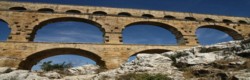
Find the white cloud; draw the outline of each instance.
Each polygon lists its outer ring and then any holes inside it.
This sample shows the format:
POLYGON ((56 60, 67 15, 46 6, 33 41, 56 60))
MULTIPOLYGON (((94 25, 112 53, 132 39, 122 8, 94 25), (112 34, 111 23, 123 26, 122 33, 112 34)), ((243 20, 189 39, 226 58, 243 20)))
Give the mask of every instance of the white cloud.
POLYGON ((43 37, 39 37, 35 39, 35 41, 42 42, 47 42, 45 41, 54 42, 64 42, 62 41, 72 42, 76 40, 73 38, 67 37, 57 36, 53 37, 47 36, 41 36, 43 37))
POLYGON ((217 36, 216 39, 219 40, 220 40, 230 37, 228 34, 224 34, 224 35, 217 36))
POLYGON ((101 34, 97 33, 91 33, 91 30, 90 32, 77 30, 76 31, 70 30, 56 30, 52 33, 50 34, 52 35, 41 35, 35 38, 35 41, 42 42, 48 42, 46 41, 51 42, 93 42, 91 41, 95 42, 99 42, 101 41, 102 43, 103 37, 101 34))

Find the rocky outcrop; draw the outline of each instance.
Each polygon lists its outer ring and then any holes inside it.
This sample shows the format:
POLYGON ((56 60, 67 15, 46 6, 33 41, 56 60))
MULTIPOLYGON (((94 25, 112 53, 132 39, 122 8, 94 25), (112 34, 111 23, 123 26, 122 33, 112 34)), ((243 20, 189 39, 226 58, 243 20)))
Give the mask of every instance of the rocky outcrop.
POLYGON ((185 78, 182 76, 182 72, 178 71, 178 69, 176 67, 172 66, 172 61, 171 59, 160 54, 138 54, 136 59, 134 61, 127 63, 123 64, 120 68, 113 70, 105 72, 99 73, 99 75, 95 77, 96 80, 106 78, 113 80, 116 80, 117 77, 119 77, 119 75, 122 75, 130 73, 148 73, 153 74, 157 73, 166 74, 170 76, 168 77, 174 78, 178 80, 182 80, 185 78))
POLYGON ((230 42, 226 42, 213 45, 205 46, 200 46, 189 49, 172 52, 167 52, 162 54, 169 57, 174 61, 173 67, 174 66, 176 66, 180 71, 184 72, 183 75, 184 77, 185 75, 185 79, 196 80, 201 80, 199 79, 206 80, 227 80, 231 79, 240 80, 248 80, 249 77, 247 76, 248 72, 242 72, 249 69, 250 69, 250 64, 248 56, 250 55, 249 50, 250 52, 249 42, 244 43, 240 41, 232 41, 230 42), (239 73, 243 73, 244 74, 239 74, 239 73))
POLYGON ((48 80, 50 79, 46 77, 42 77, 40 76, 36 73, 30 72, 26 70, 15 70, 13 71, 8 73, 8 72, 0 74, 0 80, 48 80))
POLYGON ((99 77, 103 76, 107 78, 115 80, 115 76, 116 77, 123 74, 134 73, 134 72, 139 73, 147 73, 154 74, 158 73, 162 74, 166 74, 171 78, 175 80, 182 80, 184 79, 197 80, 201 79, 206 80, 226 80, 234 78, 236 78, 240 80, 243 79, 248 79, 248 76, 243 76, 248 74, 247 73, 246 71, 244 74, 239 74, 237 73, 241 70, 250 69, 250 64, 248 64, 250 60, 246 58, 250 53, 246 52, 250 52, 250 48, 249 46, 250 42, 242 41, 229 41, 231 42, 226 42, 213 45, 203 46, 199 46, 192 48, 183 50, 161 53, 163 54, 141 54, 137 55, 137 58, 133 61, 132 62, 123 64, 120 68, 110 71, 99 73, 99 75, 95 78, 98 79, 102 79, 99 77))
POLYGON ((165 74, 170 78, 174 80, 184 80, 182 79, 191 80, 231 80, 229 79, 236 80, 250 80, 250 52, 250 41, 232 41, 230 42, 226 42, 213 45, 203 46, 199 46, 192 48, 183 50, 167 52, 158 54, 148 54, 146 53, 138 54, 136 59, 134 61, 126 63, 121 65, 121 67, 116 69, 102 72, 98 73, 100 71, 99 66, 93 65, 87 65, 73 68, 66 70, 67 75, 63 74, 64 75, 54 72, 46 72, 40 73, 32 72, 21 70, 15 70, 8 68, 0 68, 0 78, 5 79, 9 79, 13 78, 21 80, 24 79, 35 79, 39 80, 40 79, 45 80, 49 79, 64 80, 82 80, 80 79, 89 80, 117 80, 120 76, 132 73, 140 74, 144 73, 153 74, 165 74))
POLYGON ((240 70, 242 71, 233 72, 231 73, 235 75, 232 77, 232 79, 237 80, 250 80, 250 71, 248 70, 240 70))
POLYGON ((14 69, 12 69, 8 67, 0 67, 0 74, 8 73, 12 71, 14 69))
POLYGON ((90 64, 86 64, 88 65, 85 65, 77 67, 71 68, 67 70, 68 74, 75 75, 83 75, 92 74, 96 74, 100 68, 99 66, 90 64))
POLYGON ((51 71, 49 72, 47 72, 42 75, 51 79, 59 79, 63 77, 59 74, 59 73, 51 71))

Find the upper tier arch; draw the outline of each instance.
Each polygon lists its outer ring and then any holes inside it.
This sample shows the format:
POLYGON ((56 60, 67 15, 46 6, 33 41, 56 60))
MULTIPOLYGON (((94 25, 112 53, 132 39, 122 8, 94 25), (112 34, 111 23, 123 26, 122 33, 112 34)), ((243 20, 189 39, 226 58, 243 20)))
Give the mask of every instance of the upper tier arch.
POLYGON ((0 21, 4 22, 8 24, 10 24, 8 22, 0 17, 0 21))
POLYGON ((241 33, 236 30, 232 29, 228 27, 217 25, 201 25, 203 26, 199 26, 196 30, 196 31, 200 28, 210 28, 218 30, 226 33, 230 36, 235 40, 240 40, 245 38, 240 34, 241 33))
POLYGON ((24 7, 17 6, 15 7, 10 7, 9 10, 16 11, 24 11, 28 10, 24 7))
MULTIPOLYGON (((151 21, 135 21, 137 22, 133 22, 128 24, 123 28, 122 33, 123 31, 124 30, 128 27, 135 25, 152 25, 160 27, 170 31, 175 37, 177 40, 177 42, 183 38, 183 34, 178 30, 179 29, 171 25, 159 22, 151 21)), ((180 44, 179 42, 178 44, 180 44)))
POLYGON ((35 28, 33 29, 31 34, 30 35, 29 41, 33 41, 35 37, 37 31, 44 26, 51 23, 61 22, 70 21, 82 22, 90 24, 95 26, 99 28, 101 32, 102 31, 104 34, 105 30, 106 29, 102 28, 102 25, 97 22, 87 19, 75 17, 59 17, 55 18, 51 18, 43 20, 37 23, 39 24, 33 27, 35 28))
POLYGON ((39 12, 52 13, 54 12, 54 10, 49 8, 43 8, 36 10, 39 12))
POLYGON ((0 17, 0 25, 1 23, 0 28, 0 41, 6 41, 10 38, 12 37, 9 37, 10 31, 11 33, 11 28, 10 28, 8 23, 4 20, 3 21, 0 17))

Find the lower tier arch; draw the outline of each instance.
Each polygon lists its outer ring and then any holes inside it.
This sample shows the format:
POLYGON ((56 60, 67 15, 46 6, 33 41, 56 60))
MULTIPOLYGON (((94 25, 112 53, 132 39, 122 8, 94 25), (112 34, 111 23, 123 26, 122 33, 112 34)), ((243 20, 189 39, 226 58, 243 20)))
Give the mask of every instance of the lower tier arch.
POLYGON ((97 55, 96 54, 89 51, 80 49, 68 48, 56 48, 52 49, 49 49, 37 52, 33 54, 28 56, 27 58, 20 63, 18 69, 20 69, 31 70, 32 66, 33 66, 43 59, 47 58, 48 57, 59 55, 66 54, 71 54, 78 55, 89 58, 90 59, 96 62, 96 64, 100 66, 101 68, 105 68, 105 62, 101 60, 101 57, 97 55))

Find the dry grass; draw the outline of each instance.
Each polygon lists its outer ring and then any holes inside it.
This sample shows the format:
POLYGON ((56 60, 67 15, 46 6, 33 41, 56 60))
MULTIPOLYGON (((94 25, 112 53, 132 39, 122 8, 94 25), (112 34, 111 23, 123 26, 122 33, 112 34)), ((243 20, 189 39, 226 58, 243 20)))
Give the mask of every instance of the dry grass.
POLYGON ((206 65, 202 66, 202 65, 199 67, 195 67, 193 66, 179 69, 182 70, 184 72, 183 75, 187 80, 194 78, 201 80, 227 80, 232 78, 232 75, 227 75, 227 72, 232 71, 237 71, 247 69, 250 71, 250 59, 230 59, 226 60, 220 60, 216 61, 213 63, 206 65), (240 60, 245 60, 245 63, 241 65, 237 64, 229 64, 232 62, 236 62, 240 60))
POLYGON ((195 74, 194 76, 193 71, 195 70, 191 69, 188 69, 184 70, 183 76, 187 79, 195 78, 195 74))
POLYGON ((199 80, 228 80, 228 76, 224 73, 219 70, 212 70, 214 69, 208 70, 200 70, 191 69, 184 71, 183 76, 184 76, 186 80, 189 80, 193 78, 194 79, 195 78, 199 80))
MULTIPOLYGON (((236 64, 231 64, 231 62, 236 62, 240 60, 244 60, 242 59, 228 59, 226 60, 219 60, 214 62, 208 65, 211 65, 211 67, 223 70, 227 71, 230 70, 234 71, 244 69, 245 69, 244 65, 245 66, 248 64, 244 64, 250 61, 246 60, 246 62, 242 65, 236 64)), ((250 64, 249 65, 250 67, 250 64)))
POLYGON ((245 63, 242 65, 241 64, 241 68, 246 69, 250 69, 250 59, 247 59, 245 63))

